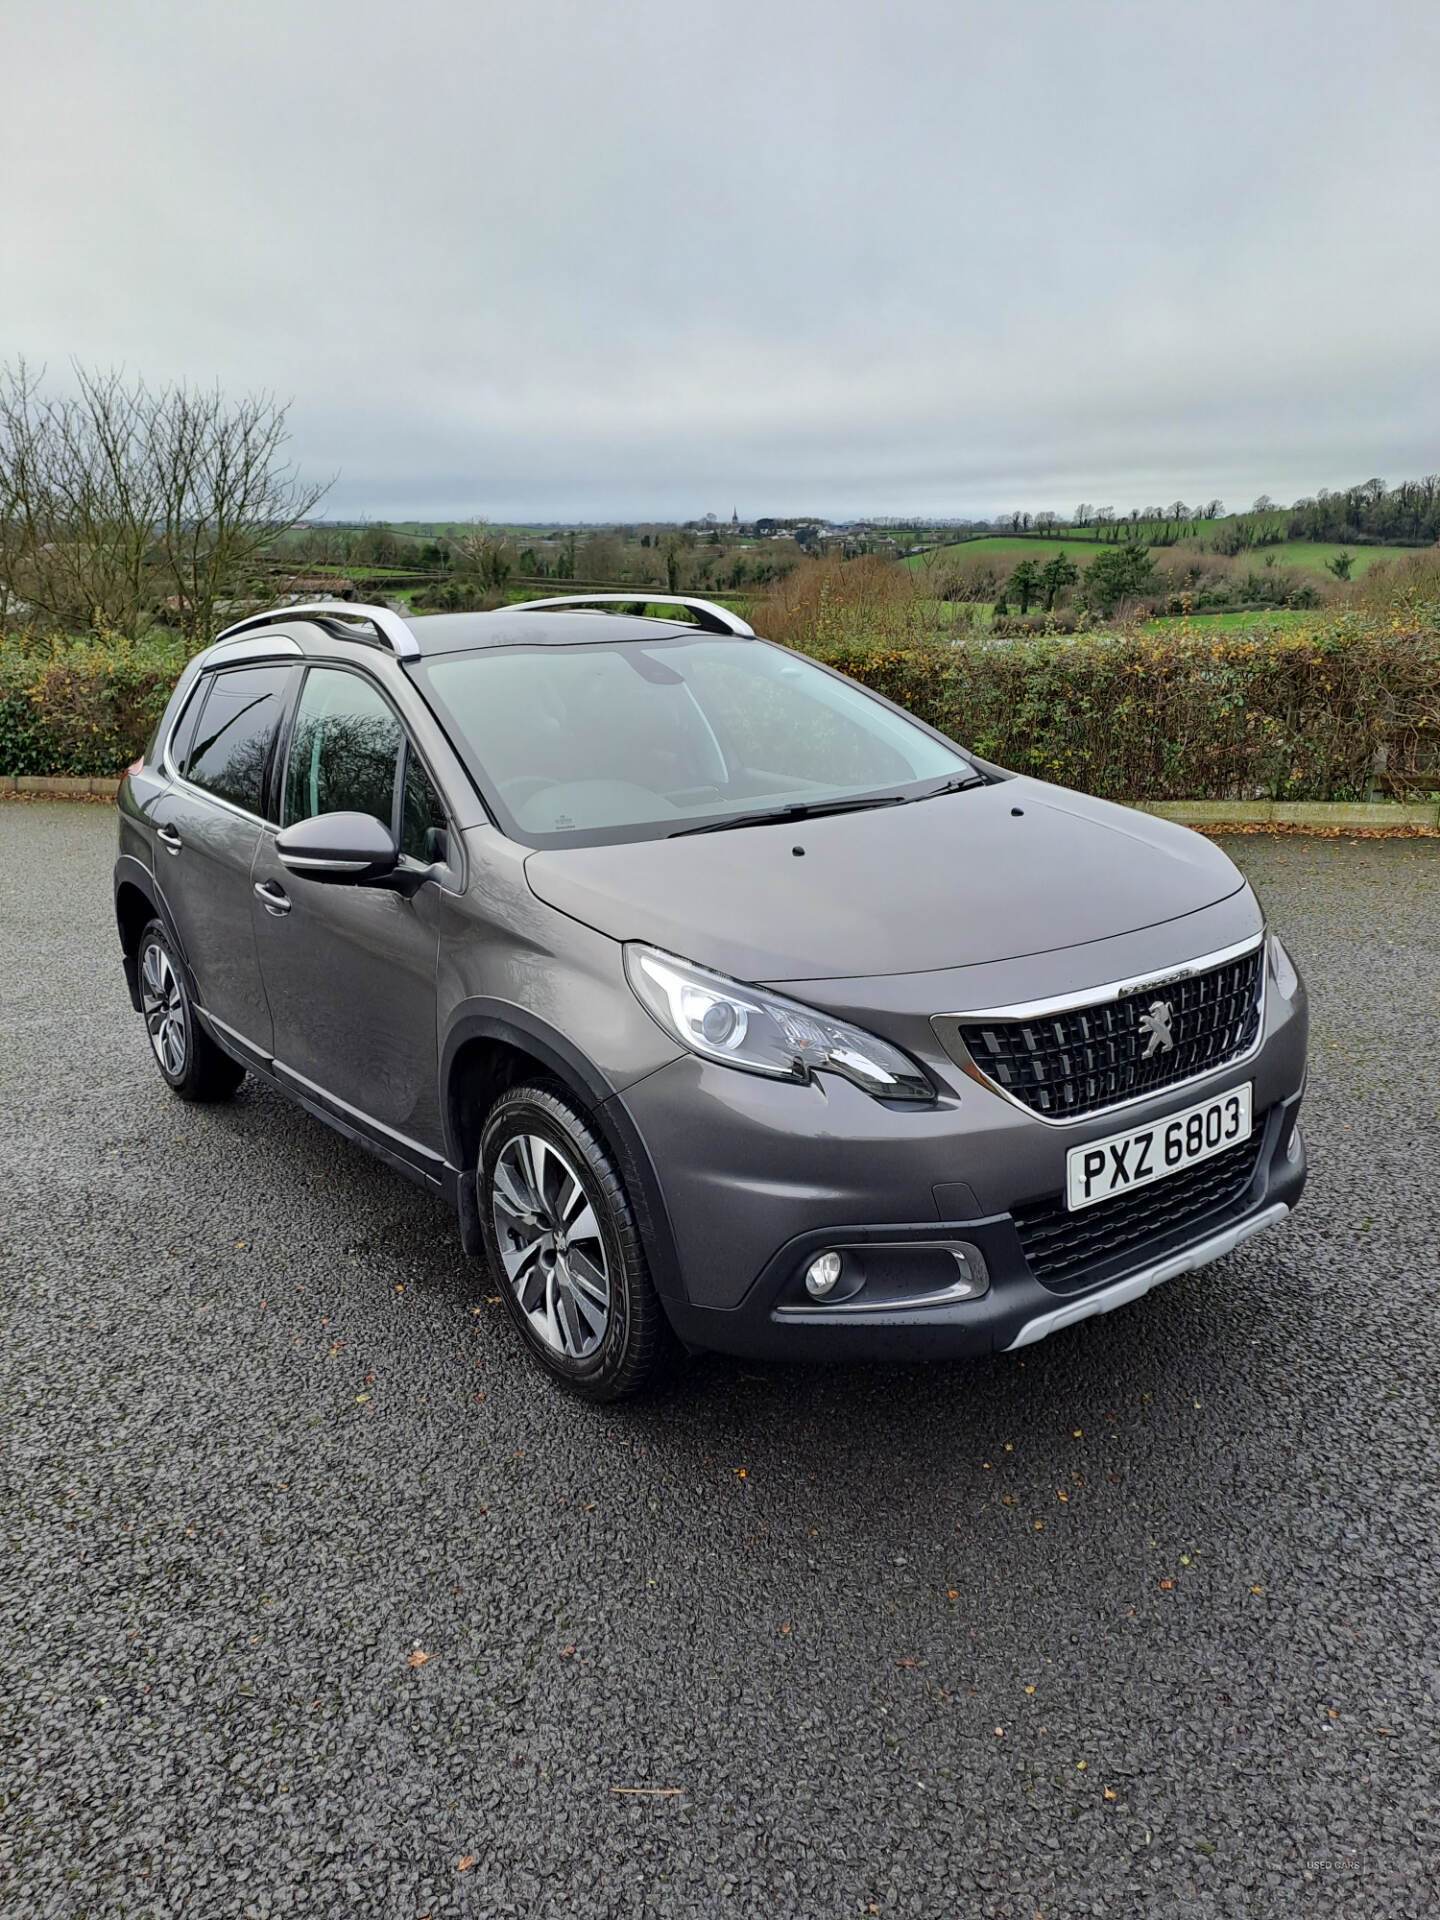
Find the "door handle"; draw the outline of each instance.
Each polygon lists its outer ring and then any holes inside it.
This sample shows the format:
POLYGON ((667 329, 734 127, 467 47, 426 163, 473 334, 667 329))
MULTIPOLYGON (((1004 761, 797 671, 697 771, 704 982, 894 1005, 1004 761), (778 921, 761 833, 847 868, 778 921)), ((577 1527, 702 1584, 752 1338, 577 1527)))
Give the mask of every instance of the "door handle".
POLYGON ((178 854, 183 844, 180 834, 174 826, 167 824, 158 828, 156 837, 170 854, 178 854))
POLYGON ((254 882, 254 892, 271 915, 276 917, 286 914, 291 910, 292 901, 276 881, 254 882))

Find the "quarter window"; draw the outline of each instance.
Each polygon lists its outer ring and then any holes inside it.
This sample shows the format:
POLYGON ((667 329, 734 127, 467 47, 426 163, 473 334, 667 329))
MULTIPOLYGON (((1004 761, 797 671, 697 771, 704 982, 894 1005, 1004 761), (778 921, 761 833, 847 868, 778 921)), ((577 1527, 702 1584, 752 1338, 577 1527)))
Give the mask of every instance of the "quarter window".
POLYGON ((407 755, 401 810, 400 853, 428 865, 447 859, 447 823, 443 806, 422 765, 411 750, 407 755))
POLYGON ((289 668, 268 666, 219 671, 212 676, 182 771, 191 783, 253 814, 263 815, 266 771, 283 710, 289 668))
POLYGON ((402 734, 398 719, 379 691, 356 673, 316 667, 308 673, 299 704, 289 749, 284 798, 284 822, 288 824, 326 813, 352 811, 372 815, 388 828, 393 827, 396 782, 402 734))

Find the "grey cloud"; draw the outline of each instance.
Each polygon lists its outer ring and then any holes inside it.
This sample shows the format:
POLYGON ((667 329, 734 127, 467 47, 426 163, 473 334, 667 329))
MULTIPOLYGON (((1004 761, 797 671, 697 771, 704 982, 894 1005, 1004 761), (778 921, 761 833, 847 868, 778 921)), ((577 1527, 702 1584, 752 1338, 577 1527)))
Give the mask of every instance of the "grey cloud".
POLYGON ((1439 19, 1429 0, 1403 0, 1363 20, 1335 0, 1007 7, 831 4, 467 3, 255 5, 225 13, 164 1, 14 0, 0 162, 11 188, 0 238, 0 348, 64 367, 68 356, 294 395, 295 451, 308 473, 341 470, 330 512, 587 516, 776 510, 968 512, 1218 493, 1234 502, 1440 467, 1433 317, 1440 308, 1439 19))

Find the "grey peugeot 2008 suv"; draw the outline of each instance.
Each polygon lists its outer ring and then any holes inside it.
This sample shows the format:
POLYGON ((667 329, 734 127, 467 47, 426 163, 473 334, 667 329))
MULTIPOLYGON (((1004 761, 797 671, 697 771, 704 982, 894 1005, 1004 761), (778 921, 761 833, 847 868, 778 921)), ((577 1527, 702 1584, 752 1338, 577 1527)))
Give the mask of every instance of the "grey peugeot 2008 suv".
POLYGON ((636 1390, 673 1346, 770 1356, 924 1358, 1011 1350, 1219 1257, 1296 1205, 1306 1173, 1297 1115, 1305 1076, 1306 998, 1297 970, 1224 853, 1184 828, 1001 770, 825 666, 757 638, 741 619, 705 601, 610 595, 406 621, 383 607, 288 607, 242 621, 187 665, 150 746, 120 787, 115 898, 126 978, 167 1084, 184 1099, 222 1099, 252 1072, 452 1203, 466 1250, 484 1256, 525 1343, 550 1371, 597 1400, 636 1390))

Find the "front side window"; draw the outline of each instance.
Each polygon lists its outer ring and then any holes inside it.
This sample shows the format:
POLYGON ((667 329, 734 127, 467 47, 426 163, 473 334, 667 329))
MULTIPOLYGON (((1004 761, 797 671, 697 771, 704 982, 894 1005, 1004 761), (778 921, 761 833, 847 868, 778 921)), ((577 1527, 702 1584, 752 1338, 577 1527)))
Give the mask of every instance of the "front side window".
POLYGON ((284 666, 262 666, 219 671, 212 676, 180 771, 191 783, 253 814, 263 815, 266 771, 283 710, 290 669, 284 666))
POLYGON ((350 811, 372 815, 388 828, 393 826, 396 783, 402 732, 397 716, 377 689, 356 673, 319 666, 308 672, 298 706, 288 754, 284 793, 283 825, 323 814, 350 811))
POLYGON ((760 641, 706 637, 567 646, 508 646, 433 658, 421 669, 436 704, 507 831, 533 845, 563 845, 653 837, 764 812, 886 797, 920 798, 931 786, 969 777, 974 769, 958 750, 904 716, 791 652, 760 641))

